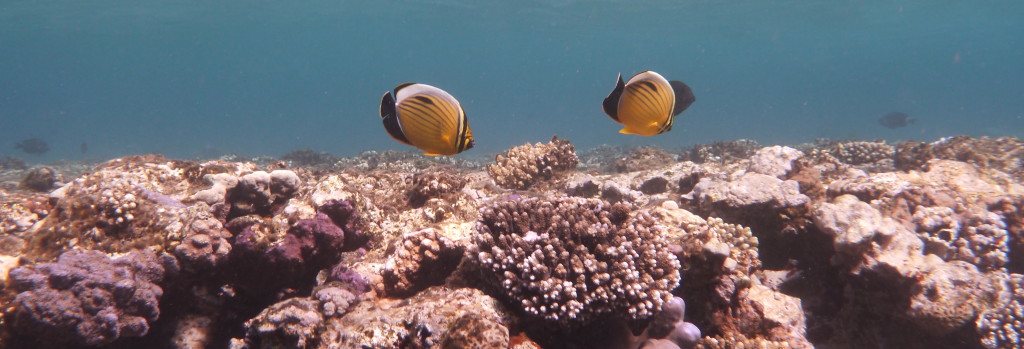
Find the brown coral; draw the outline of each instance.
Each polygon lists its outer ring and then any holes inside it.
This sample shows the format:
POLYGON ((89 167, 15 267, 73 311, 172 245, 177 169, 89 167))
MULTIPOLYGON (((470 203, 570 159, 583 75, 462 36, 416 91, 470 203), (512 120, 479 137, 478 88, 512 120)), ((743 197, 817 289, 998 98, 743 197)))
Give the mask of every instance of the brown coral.
POLYGON ((462 256, 462 248, 433 229, 428 228, 417 232, 405 234, 398 242, 395 252, 389 258, 384 267, 383 276, 385 291, 388 295, 402 297, 411 295, 432 285, 439 285, 454 270, 462 256))
POLYGON ((527 199, 501 202, 483 209, 474 240, 476 244, 470 252, 471 257, 515 304, 531 315, 565 325, 581 325, 607 314, 643 321, 653 315, 670 296, 679 281, 679 262, 667 249, 667 242, 657 221, 646 211, 631 213, 627 205, 621 204, 610 205, 600 200, 567 198, 554 200, 527 199))
POLYGON ((560 139, 556 136, 548 143, 527 144, 511 148, 504 153, 497 155, 494 163, 487 166, 488 172, 499 186, 510 189, 526 189, 541 181, 551 180, 561 173, 575 169, 579 161, 576 155, 574 146, 568 140, 560 139))

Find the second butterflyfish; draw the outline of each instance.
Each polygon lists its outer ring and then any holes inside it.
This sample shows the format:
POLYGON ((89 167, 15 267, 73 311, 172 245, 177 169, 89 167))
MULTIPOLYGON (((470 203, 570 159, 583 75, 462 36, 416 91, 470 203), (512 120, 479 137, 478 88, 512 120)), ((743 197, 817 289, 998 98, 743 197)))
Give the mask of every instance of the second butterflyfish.
POLYGON ((675 117, 690 106, 695 100, 692 90, 685 84, 679 81, 669 81, 659 74, 652 71, 643 71, 624 82, 621 74, 618 75, 616 87, 603 101, 603 111, 614 120, 624 126, 619 132, 625 134, 633 134, 647 136, 657 135, 671 130, 675 117))
POLYGON ((385 129, 391 137, 402 143, 414 146, 424 151, 426 155, 452 155, 460 153, 473 147, 474 141, 465 111, 453 96, 440 88, 424 84, 412 83, 403 83, 383 95, 380 108, 380 113, 385 129))

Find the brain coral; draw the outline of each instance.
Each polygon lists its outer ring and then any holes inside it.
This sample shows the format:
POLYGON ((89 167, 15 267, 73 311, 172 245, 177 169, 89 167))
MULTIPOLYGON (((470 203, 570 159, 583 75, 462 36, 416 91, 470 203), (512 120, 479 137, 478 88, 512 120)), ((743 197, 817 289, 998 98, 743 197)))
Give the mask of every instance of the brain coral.
POLYGON ((504 188, 513 189, 527 189, 540 180, 551 180, 556 173, 575 169, 579 161, 573 145, 567 140, 554 137, 551 142, 544 144, 538 143, 534 145, 527 144, 511 148, 503 154, 496 156, 495 163, 487 166, 488 173, 495 179, 496 184, 504 188))
POLYGON ((484 271, 489 271, 501 289, 519 306, 529 314, 566 325, 581 325, 603 316, 619 317, 632 320, 645 320, 660 309, 680 280, 678 259, 668 251, 668 243, 655 219, 645 211, 631 213, 626 204, 611 205, 598 199, 563 198, 554 200, 529 199, 505 201, 483 208, 470 254, 484 271))

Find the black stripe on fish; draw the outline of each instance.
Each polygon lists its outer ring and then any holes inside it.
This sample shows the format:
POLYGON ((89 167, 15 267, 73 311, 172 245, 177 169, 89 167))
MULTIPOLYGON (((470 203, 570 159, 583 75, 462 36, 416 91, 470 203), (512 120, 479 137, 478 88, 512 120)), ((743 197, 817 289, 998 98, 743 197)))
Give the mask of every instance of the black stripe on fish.
POLYGON ((412 144, 405 135, 399 122, 397 115, 395 100, 391 92, 386 92, 382 97, 380 109, 380 113, 385 129, 390 136, 398 141, 411 146, 412 144))
POLYGON ((607 115, 615 121, 621 123, 617 114, 619 101, 625 88, 625 85, 620 72, 617 77, 617 82, 613 90, 604 100, 602 104, 602 108, 607 115))

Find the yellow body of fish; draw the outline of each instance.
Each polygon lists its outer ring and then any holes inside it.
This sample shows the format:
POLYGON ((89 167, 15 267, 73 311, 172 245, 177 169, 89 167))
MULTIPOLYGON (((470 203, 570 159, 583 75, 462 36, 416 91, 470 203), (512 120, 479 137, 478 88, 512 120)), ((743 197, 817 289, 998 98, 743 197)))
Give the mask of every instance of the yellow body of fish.
POLYGON ((474 147, 474 141, 465 112, 457 100, 446 92, 436 87, 424 84, 406 83, 398 86, 392 91, 386 92, 382 98, 380 112, 385 128, 389 135, 398 141, 418 148, 425 151, 425 155, 454 155, 474 147))
POLYGON ((623 81, 621 75, 618 76, 616 86, 603 103, 603 110, 615 121, 625 126, 618 132, 625 134, 633 134, 647 136, 657 135, 671 130, 675 117, 696 100, 690 88, 681 82, 677 81, 669 81, 656 72, 650 71, 644 71, 634 76, 627 82, 623 81))

